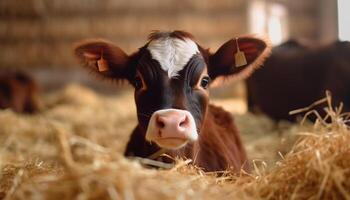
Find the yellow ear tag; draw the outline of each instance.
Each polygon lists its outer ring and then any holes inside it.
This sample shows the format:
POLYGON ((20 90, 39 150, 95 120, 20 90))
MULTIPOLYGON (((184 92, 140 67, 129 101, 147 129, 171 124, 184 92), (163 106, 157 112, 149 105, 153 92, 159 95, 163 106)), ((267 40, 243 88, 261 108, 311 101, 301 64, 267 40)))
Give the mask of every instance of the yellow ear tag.
POLYGON ((103 57, 103 51, 101 54, 101 57, 97 62, 98 71, 101 72, 108 71, 109 69, 108 65, 107 60, 106 61, 103 57))
POLYGON ((240 51, 238 43, 238 38, 236 38, 237 51, 234 56, 235 58, 235 65, 236 67, 240 67, 246 65, 247 63, 247 62, 244 52, 240 51))

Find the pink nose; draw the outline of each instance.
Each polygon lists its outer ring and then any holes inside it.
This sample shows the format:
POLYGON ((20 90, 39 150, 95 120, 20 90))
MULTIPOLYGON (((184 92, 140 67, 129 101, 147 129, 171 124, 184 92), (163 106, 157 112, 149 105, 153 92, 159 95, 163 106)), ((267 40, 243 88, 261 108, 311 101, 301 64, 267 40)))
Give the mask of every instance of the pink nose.
POLYGON ((189 142, 195 141, 198 139, 198 135, 196 126, 195 121, 191 113, 185 110, 173 109, 162 109, 164 110, 159 110, 153 113, 150 120, 146 133, 146 140, 151 142, 155 142, 158 146, 167 149, 177 149, 182 147, 189 142))
POLYGON ((156 127, 157 127, 159 131, 158 133, 160 138, 170 138, 187 139, 186 135, 186 131, 189 127, 189 121, 188 117, 185 113, 181 113, 177 112, 172 112, 162 113, 157 114, 156 119, 156 127))

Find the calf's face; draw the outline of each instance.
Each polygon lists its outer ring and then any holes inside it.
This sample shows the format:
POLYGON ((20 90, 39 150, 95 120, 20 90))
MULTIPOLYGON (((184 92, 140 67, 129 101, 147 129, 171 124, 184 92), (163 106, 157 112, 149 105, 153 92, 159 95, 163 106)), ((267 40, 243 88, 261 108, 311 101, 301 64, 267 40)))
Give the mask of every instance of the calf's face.
POLYGON ((230 40, 220 47, 215 54, 211 54, 196 43, 190 34, 180 31, 173 32, 155 32, 150 35, 148 43, 132 55, 128 55, 113 43, 98 39, 87 40, 77 45, 75 53, 85 66, 97 73, 107 78, 119 80, 125 79, 134 86, 139 127, 144 134, 146 140, 156 143, 159 147, 167 149, 178 149, 190 142, 198 140, 205 121, 209 97, 208 88, 211 82, 219 80, 219 76, 237 79, 245 78, 258 67, 269 52, 265 42, 256 38, 246 37, 230 40), (240 66, 236 66, 235 53, 237 53, 237 47, 244 53, 247 62, 240 66))

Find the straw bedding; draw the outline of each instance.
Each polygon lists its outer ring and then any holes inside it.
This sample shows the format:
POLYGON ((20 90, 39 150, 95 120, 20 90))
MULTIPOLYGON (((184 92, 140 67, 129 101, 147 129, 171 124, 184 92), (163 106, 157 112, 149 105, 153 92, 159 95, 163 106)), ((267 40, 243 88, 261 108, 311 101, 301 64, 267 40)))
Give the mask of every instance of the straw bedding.
POLYGON ((250 114, 235 115, 236 121, 241 133, 250 158, 255 168, 252 174, 241 173, 236 175, 226 171, 223 176, 217 176, 213 173, 205 173, 190 164, 190 160, 177 159, 177 165, 169 170, 143 167, 139 160, 126 159, 122 156, 129 134, 136 123, 135 109, 132 103, 132 94, 127 92, 117 97, 102 97, 88 89, 75 85, 71 85, 63 90, 45 97, 46 109, 40 114, 29 116, 18 115, 8 110, 0 111, 0 199, 153 199, 322 199, 350 199, 350 133, 344 122, 347 116, 329 108, 329 117, 325 120, 320 119, 313 125, 295 125, 284 122, 277 124, 262 116, 254 116, 250 114))

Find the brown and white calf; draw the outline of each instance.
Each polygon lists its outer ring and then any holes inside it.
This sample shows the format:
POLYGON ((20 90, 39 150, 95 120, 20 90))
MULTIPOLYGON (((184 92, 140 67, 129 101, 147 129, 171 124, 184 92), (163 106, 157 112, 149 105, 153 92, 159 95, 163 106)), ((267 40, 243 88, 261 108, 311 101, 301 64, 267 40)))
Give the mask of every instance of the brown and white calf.
POLYGON ((121 49, 113 43, 99 39, 92 39, 84 41, 77 45, 75 49, 75 54, 86 67, 108 79, 128 81, 136 89, 134 94, 137 110, 138 123, 133 132, 125 152, 126 156, 148 157, 161 149, 166 149, 169 155, 192 159, 194 164, 208 171, 219 171, 231 168, 238 172, 241 168, 247 169, 247 157, 238 132, 234 123, 232 116, 221 108, 209 104, 209 95, 208 88, 212 81, 224 78, 242 79, 250 75, 263 61, 269 54, 270 49, 264 41, 253 37, 241 37, 237 39, 231 39, 224 44, 213 54, 196 43, 192 35, 183 31, 157 32, 150 34, 148 42, 135 53, 128 55, 121 49), (235 56, 238 47, 245 55, 247 63, 235 68, 235 56))

